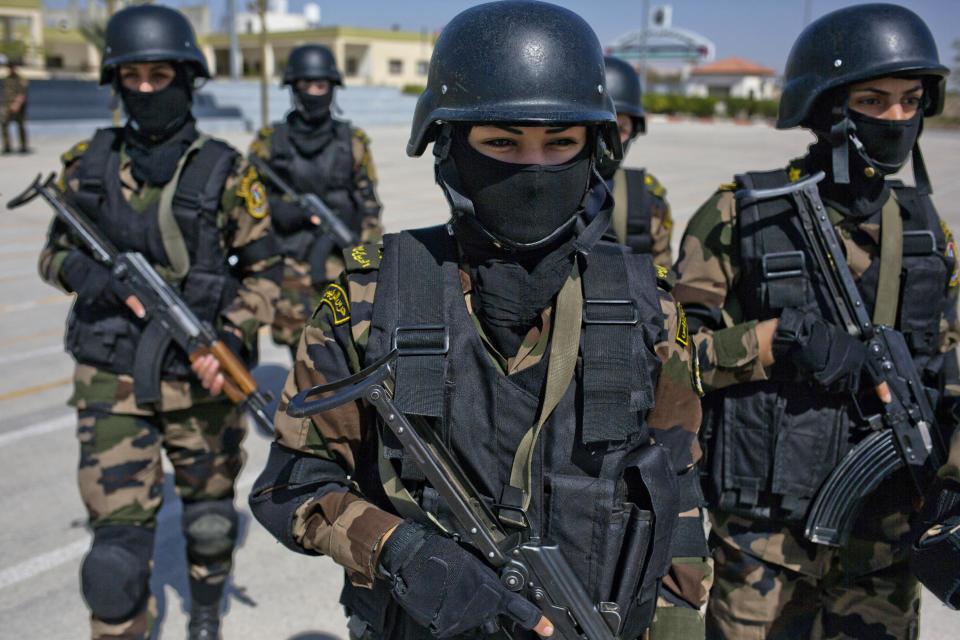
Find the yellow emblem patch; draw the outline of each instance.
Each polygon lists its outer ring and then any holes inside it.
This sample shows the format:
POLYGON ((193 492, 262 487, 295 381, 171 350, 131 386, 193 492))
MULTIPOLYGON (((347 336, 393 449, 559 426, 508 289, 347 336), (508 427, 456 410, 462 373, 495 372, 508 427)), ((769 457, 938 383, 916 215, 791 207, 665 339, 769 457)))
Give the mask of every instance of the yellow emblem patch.
POLYGON ((334 326, 340 325, 350 320, 350 306, 348 298, 343 288, 336 284, 330 284, 324 292, 320 304, 328 306, 332 313, 334 326))
POLYGON ((657 278, 660 279, 665 279, 669 272, 668 268, 661 265, 655 265, 657 278))
POLYGON ((958 260, 957 249, 955 240, 951 231, 945 222, 941 219, 940 223, 945 239, 945 256, 954 261, 953 270, 949 282, 949 287, 955 287, 960 285, 960 260, 958 260))
POLYGON ((369 268, 372 263, 367 253, 367 245, 359 245, 351 248, 351 258, 362 268, 369 268))
POLYGON ((243 176, 237 189, 237 195, 243 199, 248 213, 254 218, 259 220, 265 217, 268 211, 267 201, 265 189, 255 169, 251 165, 243 176))
POLYGON ((676 304, 678 319, 676 338, 677 343, 685 347, 689 346, 689 341, 688 326, 686 316, 682 306, 678 301, 676 304))
POLYGON ((790 167, 788 173, 788 178, 789 182, 793 183, 798 182, 802 174, 800 167, 790 167))

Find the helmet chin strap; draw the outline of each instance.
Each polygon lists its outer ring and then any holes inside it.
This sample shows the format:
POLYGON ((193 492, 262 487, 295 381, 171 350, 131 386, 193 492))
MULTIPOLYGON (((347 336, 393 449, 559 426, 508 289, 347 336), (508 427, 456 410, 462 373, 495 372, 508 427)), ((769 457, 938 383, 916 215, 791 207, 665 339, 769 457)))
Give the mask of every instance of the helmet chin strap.
MULTIPOLYGON (((499 235, 490 230, 477 219, 472 201, 461 192, 457 168, 449 152, 454 129, 450 123, 443 123, 434 145, 433 151, 435 158, 435 180, 441 187, 456 218, 464 222, 480 232, 497 248, 509 253, 537 250, 551 244, 568 233, 575 225, 582 209, 577 210, 574 215, 547 236, 531 243, 519 243, 499 235)), ((605 207, 586 227, 579 235, 575 246, 579 252, 586 254, 603 235, 609 226, 612 207, 605 207)), ((593 177, 603 183, 594 161, 591 170, 593 177)), ((584 195, 589 191, 589 180, 584 195)))
POLYGON ((848 115, 845 97, 842 104, 834 107, 833 112, 835 118, 839 115, 839 120, 830 128, 829 139, 832 150, 832 168, 833 180, 835 184, 850 184, 849 163, 849 141, 851 137, 851 130, 855 128, 848 115))

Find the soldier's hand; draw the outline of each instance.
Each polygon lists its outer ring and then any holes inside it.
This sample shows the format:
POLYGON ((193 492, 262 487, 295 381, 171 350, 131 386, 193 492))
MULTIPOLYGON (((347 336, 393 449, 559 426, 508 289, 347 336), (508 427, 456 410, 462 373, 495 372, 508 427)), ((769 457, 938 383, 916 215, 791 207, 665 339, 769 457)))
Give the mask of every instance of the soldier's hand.
POLYGON ((146 311, 144 306, 140 300, 136 296, 131 294, 132 295, 127 296, 124 301, 126 305, 137 317, 143 319, 146 315, 146 311))
POLYGON ((221 372, 219 361, 212 355, 208 354, 199 357, 192 362, 191 367, 194 372, 199 378, 204 389, 207 389, 212 396, 218 396, 222 391, 226 380, 221 372))
POLYGON ((311 223, 315 226, 319 226, 321 223, 319 216, 315 215, 313 215, 309 218, 311 223))

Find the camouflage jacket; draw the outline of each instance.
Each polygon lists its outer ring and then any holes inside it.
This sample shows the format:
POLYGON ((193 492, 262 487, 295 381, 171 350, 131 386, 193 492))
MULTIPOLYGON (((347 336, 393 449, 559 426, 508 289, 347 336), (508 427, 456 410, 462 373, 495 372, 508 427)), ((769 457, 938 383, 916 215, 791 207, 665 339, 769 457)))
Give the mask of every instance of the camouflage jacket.
MULTIPOLYGON (((222 225, 222 244, 229 250, 238 249, 271 233, 269 208, 263 195, 264 191, 255 170, 242 157, 238 157, 236 164, 223 189, 218 220, 222 225)), ((248 266, 241 279, 241 285, 236 297, 221 313, 221 321, 239 329, 247 346, 253 348, 259 327, 271 323, 279 290, 279 266, 281 258, 278 254, 248 266)), ((152 412, 137 406, 133 394, 132 378, 78 364, 75 371, 74 390, 70 403, 82 409, 97 405, 116 413, 148 415, 152 412)), ((39 259, 39 273, 44 281, 70 294, 61 276, 61 268, 68 254, 76 245, 67 233, 60 233, 62 226, 55 224, 39 259)), ((197 381, 162 380, 160 411, 180 410, 211 397, 197 381)), ((140 184, 133 178, 130 160, 121 148, 119 172, 124 197, 135 211, 145 210, 159 199, 162 187, 140 184)), ((88 142, 83 140, 62 155, 63 168, 57 187, 66 194, 79 188, 77 175, 88 142)))
MULTIPOLYGON (((645 172, 644 183, 648 190, 650 197, 649 211, 650 215, 650 233, 652 242, 650 255, 657 266, 670 267, 673 263, 671 247, 671 242, 673 223, 670 206, 666 198, 666 190, 662 183, 649 172, 645 172)), ((624 239, 618 239, 621 243, 624 239)))
MULTIPOLYGON (((760 363, 755 319, 743 316, 734 296, 734 288, 740 276, 737 204, 734 195, 736 184, 724 184, 692 217, 682 238, 678 260, 674 269, 677 279, 673 293, 678 302, 712 311, 723 321, 720 329, 701 328, 695 336, 705 391, 745 382, 766 380, 768 373, 760 363)), ((733 546, 769 561, 809 575, 821 576, 826 572, 835 551, 808 543, 800 532, 790 527, 764 524, 762 530, 754 529, 751 520, 739 516, 714 514, 714 533, 733 546)), ((841 238, 853 278, 859 278, 879 249, 879 225, 861 222, 853 229, 839 221, 835 226, 841 238)), ((867 540, 852 540, 842 554, 846 566, 866 571, 888 566, 899 552, 894 545, 867 540)), ((958 286, 955 270, 947 292, 948 310, 940 320, 939 348, 942 353, 952 352, 960 341, 960 324, 957 317, 958 286)), ((878 524, 878 539, 893 540, 908 529, 908 514, 896 514, 878 524)), ((788 166, 790 180, 801 179, 800 160, 788 166)), ((954 251, 952 236, 944 224, 948 251, 954 251)), ((948 385, 947 393, 955 392, 955 385, 948 385)), ((833 219, 842 220, 838 213, 833 219)))
MULTIPOLYGON (((362 245, 345 254, 348 269, 330 286, 303 332, 295 363, 284 388, 276 420, 279 443, 288 448, 336 462, 348 476, 353 473, 359 448, 375 427, 369 412, 362 413, 356 402, 308 419, 292 419, 283 412, 289 400, 301 390, 349 376, 362 368, 376 294, 380 249, 374 245, 362 245)), ((352 582, 361 586, 373 580, 380 540, 401 519, 367 502, 358 490, 338 486, 330 490, 321 489, 298 508, 294 516, 293 537, 303 548, 329 556, 346 568, 352 582)), ((646 421, 661 442, 668 443, 676 470, 686 471, 701 457, 696 435, 700 421, 698 372, 690 349, 673 336, 685 335, 685 320, 682 310, 665 291, 659 291, 667 339, 656 345, 656 352, 663 364, 656 390, 656 406, 649 413, 646 421)), ((491 360, 506 374, 521 371, 540 362, 547 350, 553 313, 552 305, 542 311, 539 322, 527 334, 515 355, 498 354, 485 337, 484 341, 491 360)), ((473 317, 475 298, 467 269, 461 268, 461 282, 466 306, 473 317)), ((483 329, 476 320, 476 328, 483 338, 483 329)))
MULTIPOLYGON (((351 126, 352 136, 351 142, 354 162, 353 167, 353 181, 352 196, 362 217, 361 238, 364 242, 377 242, 384 231, 380 220, 382 206, 376 191, 377 175, 370 147, 370 139, 363 129, 351 126)), ((272 126, 260 128, 248 151, 269 162, 271 157, 271 140, 274 130, 272 126)), ((273 189, 267 189, 269 199, 280 197, 287 201, 286 196, 277 195, 273 189)))
POLYGON ((19 75, 15 77, 9 76, 1 81, 2 87, 0 91, 0 113, 1 111, 4 115, 16 99, 24 95, 24 100, 27 93, 28 83, 27 79, 19 75))

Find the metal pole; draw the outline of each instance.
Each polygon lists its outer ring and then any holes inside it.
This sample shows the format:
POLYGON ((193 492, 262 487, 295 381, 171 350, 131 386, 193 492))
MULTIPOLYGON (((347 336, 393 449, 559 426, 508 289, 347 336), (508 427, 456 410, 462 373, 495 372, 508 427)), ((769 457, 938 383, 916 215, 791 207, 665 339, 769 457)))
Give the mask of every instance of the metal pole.
MULTIPOLYGON (((122 112, 118 98, 114 110, 113 108, 112 117, 113 126, 118 128, 121 124, 122 112)), ((116 11, 116 0, 105 0, 108 20, 116 11)), ((105 51, 101 51, 101 55, 105 55, 105 51)))
POLYGON ((241 70, 241 62, 239 42, 236 20, 236 0, 227 0, 228 27, 229 45, 229 75, 231 79, 235 81, 240 78, 241 70))
POLYGON ((267 127, 269 123, 268 102, 268 94, 269 72, 267 68, 267 50, 268 46, 266 16, 267 12, 267 0, 257 0, 257 9, 260 20, 260 52, 261 62, 260 85, 261 127, 267 127))
POLYGON ((639 42, 640 49, 638 53, 639 58, 638 71, 641 81, 641 87, 645 92, 647 87, 646 76, 647 67, 646 62, 646 57, 647 35, 649 27, 650 15, 650 5, 649 0, 643 0, 642 5, 642 25, 639 42))

